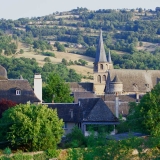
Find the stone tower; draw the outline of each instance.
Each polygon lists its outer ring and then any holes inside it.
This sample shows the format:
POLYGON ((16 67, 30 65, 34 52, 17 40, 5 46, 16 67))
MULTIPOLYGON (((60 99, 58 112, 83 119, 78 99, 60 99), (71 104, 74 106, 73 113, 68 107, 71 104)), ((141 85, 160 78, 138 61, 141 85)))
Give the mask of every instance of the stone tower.
POLYGON ((98 95, 104 95, 105 91, 105 87, 106 81, 108 75, 108 71, 111 69, 113 69, 113 66, 111 58, 110 52, 109 50, 108 58, 108 62, 107 60, 105 51, 103 41, 102 31, 101 29, 99 39, 99 43, 97 47, 96 57, 94 63, 94 92, 98 95))
POLYGON ((119 78, 118 75, 116 75, 113 80, 114 81, 110 81, 109 86, 109 92, 108 93, 114 94, 119 93, 117 94, 122 94, 123 90, 123 84, 119 78))

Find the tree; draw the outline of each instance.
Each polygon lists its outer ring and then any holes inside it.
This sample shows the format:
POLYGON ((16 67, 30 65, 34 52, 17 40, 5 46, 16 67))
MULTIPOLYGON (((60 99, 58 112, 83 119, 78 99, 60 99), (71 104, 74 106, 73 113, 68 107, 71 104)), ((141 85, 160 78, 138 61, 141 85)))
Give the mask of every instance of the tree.
POLYGON ((141 9, 140 7, 138 10, 139 13, 142 13, 143 11, 142 7, 141 9))
POLYGON ((20 49, 20 54, 23 54, 24 52, 24 50, 22 49, 20 49))
POLYGON ((62 64, 66 65, 67 67, 68 63, 67 60, 64 58, 62 60, 62 64))
POLYGON ((150 134, 154 136, 160 136, 160 93, 160 83, 153 88, 153 90, 145 95, 144 95, 139 104, 133 103, 129 106, 131 107, 130 114, 128 118, 128 122, 131 129, 141 131, 145 133, 150 134))
POLYGON ((17 148, 21 146, 25 147, 26 150, 34 151, 37 150, 45 150, 49 148, 51 148, 55 149, 57 144, 59 143, 63 134, 63 128, 62 130, 63 122, 63 121, 58 118, 56 110, 51 109, 44 105, 26 104, 20 104, 5 111, 0 121, 0 137, 1 141, 8 141, 12 144, 11 145, 17 148))
POLYGON ((65 52, 65 48, 64 45, 59 43, 60 42, 55 42, 54 46, 57 48, 57 51, 64 52, 65 52))
POLYGON ((46 62, 51 62, 51 59, 49 57, 45 57, 44 60, 46 62))
POLYGON ((53 102, 51 101, 58 102, 69 103, 73 102, 73 97, 69 95, 71 94, 69 93, 71 93, 69 85, 62 80, 59 75, 58 75, 54 73, 53 73, 48 76, 48 78, 47 85, 43 87, 43 100, 46 102, 53 102))
POLYGON ((2 117, 2 113, 6 110, 14 106, 16 106, 16 102, 10 101, 12 100, 3 99, 1 100, 0 101, 0 117, 2 117))

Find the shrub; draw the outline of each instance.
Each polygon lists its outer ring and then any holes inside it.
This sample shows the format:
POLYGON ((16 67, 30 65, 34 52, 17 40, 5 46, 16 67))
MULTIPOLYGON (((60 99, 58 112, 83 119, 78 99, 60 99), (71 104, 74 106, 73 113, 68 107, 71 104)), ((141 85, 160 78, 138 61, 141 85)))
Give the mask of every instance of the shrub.
POLYGON ((86 146, 86 139, 81 130, 76 126, 72 129, 72 132, 67 135, 66 138, 68 142, 67 143, 69 144, 66 144, 70 147, 74 147, 73 148, 79 147, 86 146))
POLYGON ((11 149, 8 147, 4 149, 3 153, 8 156, 12 153, 11 149))
POLYGON ((46 62, 51 62, 50 58, 49 57, 45 57, 44 60, 46 62))
POLYGON ((46 155, 50 158, 57 158, 59 156, 59 152, 55 149, 47 149, 46 151, 46 155))
POLYGON ((37 154, 33 155, 33 160, 46 160, 47 159, 47 155, 44 153, 40 153, 42 154, 37 154))
POLYGON ((13 155, 11 159, 14 160, 32 160, 33 159, 31 155, 27 155, 23 154, 23 152, 22 151, 18 151, 15 155, 14 153, 14 157, 13 155))
POLYGON ((45 56, 48 56, 55 57, 55 54, 52 52, 42 52, 41 54, 45 56))
POLYGON ((24 50, 22 49, 20 49, 20 54, 23 54, 24 52, 24 50))

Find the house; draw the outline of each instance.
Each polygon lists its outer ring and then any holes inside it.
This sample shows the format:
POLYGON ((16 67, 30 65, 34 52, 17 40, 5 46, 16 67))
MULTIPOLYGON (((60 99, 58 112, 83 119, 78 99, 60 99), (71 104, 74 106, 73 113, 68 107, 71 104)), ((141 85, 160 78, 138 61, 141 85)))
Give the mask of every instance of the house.
POLYGON ((59 118, 63 119, 64 123, 65 123, 64 127, 65 131, 65 134, 67 134, 71 132, 72 128, 76 125, 82 130, 85 135, 87 135, 86 125, 91 125, 95 124, 102 125, 115 125, 119 123, 118 119, 113 114, 108 107, 101 98, 86 98, 84 99, 79 99, 78 103, 68 103, 70 104, 64 103, 51 103, 47 104, 49 108, 56 109, 57 109, 57 111, 59 118))
MULTIPOLYGON (((0 65, 0 100, 5 99, 13 101, 17 103, 17 104, 22 103, 24 104, 28 102, 35 103, 40 103, 41 101, 41 99, 37 98, 37 97, 29 83, 28 80, 23 79, 22 75, 20 78, 21 79, 8 79, 7 74, 7 72, 5 68, 0 65)), ((35 75, 35 83, 36 83, 39 84, 36 80, 36 76, 38 75, 35 75)), ((37 88, 39 88, 38 86, 37 88)))

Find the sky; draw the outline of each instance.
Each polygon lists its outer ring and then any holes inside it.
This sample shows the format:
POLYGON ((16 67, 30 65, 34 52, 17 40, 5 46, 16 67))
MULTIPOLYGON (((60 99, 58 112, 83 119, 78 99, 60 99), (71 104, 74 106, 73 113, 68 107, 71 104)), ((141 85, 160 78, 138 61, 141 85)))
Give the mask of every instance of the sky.
POLYGON ((106 9, 121 9, 126 8, 133 9, 140 8, 151 9, 155 10, 154 9, 159 6, 160 8, 160 0, 0 0, 0 19, 2 18, 7 19, 11 19, 16 20, 14 19, 29 17, 29 18, 34 17, 43 16, 51 14, 54 12, 59 11, 59 12, 72 10, 78 7, 85 7, 91 10, 106 9))

